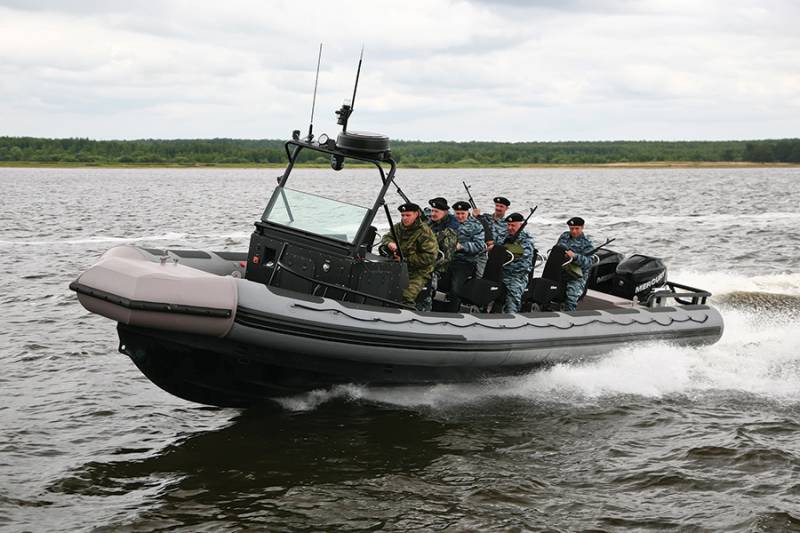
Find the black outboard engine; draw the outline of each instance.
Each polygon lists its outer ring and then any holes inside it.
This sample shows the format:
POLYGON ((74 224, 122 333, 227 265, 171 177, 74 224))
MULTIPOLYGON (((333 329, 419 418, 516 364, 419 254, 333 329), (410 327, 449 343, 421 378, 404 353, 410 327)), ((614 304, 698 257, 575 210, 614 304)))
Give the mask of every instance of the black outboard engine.
POLYGON ((653 289, 662 286, 667 280, 667 270, 662 260, 658 258, 635 254, 618 265, 613 280, 612 294, 631 300, 635 297, 640 301, 646 301, 653 289))
POLYGON ((587 281, 587 288, 601 292, 611 294, 613 290, 613 284, 616 273, 617 266, 623 261, 624 255, 618 252, 605 248, 597 251, 594 255, 598 258, 598 262, 593 265, 589 273, 587 281))

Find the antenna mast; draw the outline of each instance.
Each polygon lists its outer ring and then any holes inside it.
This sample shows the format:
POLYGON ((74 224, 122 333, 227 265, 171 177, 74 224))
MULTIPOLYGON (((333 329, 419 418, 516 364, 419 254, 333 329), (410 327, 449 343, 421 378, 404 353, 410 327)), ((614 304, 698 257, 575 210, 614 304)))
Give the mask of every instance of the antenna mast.
POLYGON ((360 55, 354 87, 353 94, 351 101, 351 114, 354 107, 357 89, 359 81, 361 67, 362 65, 364 49, 364 45, 362 43, 362 47, 360 55))
POLYGON ((346 99, 340 110, 336 111, 336 113, 339 117, 337 123, 343 126, 343 132, 347 132, 347 124, 349 117, 353 111, 355 99, 357 91, 362 63, 363 60, 364 46, 362 45, 354 87, 352 99, 348 102, 346 99))
POLYGON ((319 47, 318 60, 316 71, 315 83, 312 102, 312 107, 309 127, 307 140, 310 142, 313 138, 313 124, 315 108, 315 104, 317 91, 322 49, 323 43, 320 43, 319 47))

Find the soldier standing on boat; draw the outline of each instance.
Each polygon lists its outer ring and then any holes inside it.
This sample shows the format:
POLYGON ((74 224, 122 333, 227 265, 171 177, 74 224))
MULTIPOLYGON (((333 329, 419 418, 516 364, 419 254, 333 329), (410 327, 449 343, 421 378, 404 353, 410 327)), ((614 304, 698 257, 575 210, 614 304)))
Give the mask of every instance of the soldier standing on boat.
POLYGON ((519 213, 515 212, 506 217, 507 233, 502 243, 507 251, 513 255, 513 259, 503 266, 502 280, 506 290, 506 298, 503 312, 510 313, 519 313, 523 293, 528 283, 529 275, 533 267, 534 255, 534 238, 523 229, 525 218, 519 213))
POLYGON ((408 264, 409 284, 402 294, 403 303, 412 306, 416 306, 416 300, 418 295, 431 279, 439 249, 436 238, 428 225, 423 222, 420 218, 421 211, 419 205, 408 202, 397 207, 401 214, 401 221, 393 226, 393 230, 386 234, 380 244, 399 261, 401 253, 403 260, 408 264), (400 240, 398 255, 398 244, 395 239, 400 240))
POLYGON ((445 275, 452 260, 458 241, 458 233, 459 225, 455 218, 449 212, 449 208, 446 198, 439 197, 429 200, 430 212, 428 219, 428 223, 438 242, 438 254, 431 282, 431 289, 419 304, 422 311, 430 311, 432 307, 432 299, 440 279, 445 275))
POLYGON ((453 204, 455 217, 459 225, 458 232, 458 242, 455 249, 455 253, 449 270, 450 276, 450 290, 448 297, 450 304, 448 308, 452 311, 458 311, 461 299, 456 295, 462 290, 465 283, 468 278, 475 275, 478 256, 485 251, 487 247, 484 236, 484 230, 482 224, 469 214, 470 204, 465 201, 460 201, 453 204))
POLYGON ((566 284, 566 290, 565 311, 576 311, 578 299, 583 295, 592 262, 590 254, 594 247, 592 241, 583 233, 585 222, 581 217, 572 217, 567 222, 569 230, 561 234, 556 244, 566 249, 565 255, 572 261, 566 265, 571 267, 564 269, 564 275, 567 279, 566 284), (573 265, 581 268, 576 269, 573 265))

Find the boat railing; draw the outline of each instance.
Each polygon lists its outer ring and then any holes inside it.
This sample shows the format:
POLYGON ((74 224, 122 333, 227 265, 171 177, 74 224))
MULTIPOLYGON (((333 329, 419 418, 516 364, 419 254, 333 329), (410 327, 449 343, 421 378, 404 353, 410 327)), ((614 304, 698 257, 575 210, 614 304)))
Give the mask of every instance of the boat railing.
POLYGON ((278 270, 282 270, 292 275, 312 283, 312 289, 311 294, 316 296, 327 297, 329 289, 343 292, 344 296, 339 300, 344 301, 354 301, 347 298, 353 296, 359 297, 363 300, 357 303, 366 304, 368 300, 375 301, 388 306, 396 308, 402 308, 414 310, 414 307, 399 303, 395 301, 381 297, 362 292, 340 284, 322 281, 298 272, 282 263, 279 259, 275 263, 273 275, 266 284, 269 286, 278 270))
POLYGON ((644 303, 648 307, 653 307, 660 306, 667 300, 671 299, 683 305, 704 305, 711 294, 710 292, 674 282, 666 281, 667 290, 662 288, 652 292, 644 303))

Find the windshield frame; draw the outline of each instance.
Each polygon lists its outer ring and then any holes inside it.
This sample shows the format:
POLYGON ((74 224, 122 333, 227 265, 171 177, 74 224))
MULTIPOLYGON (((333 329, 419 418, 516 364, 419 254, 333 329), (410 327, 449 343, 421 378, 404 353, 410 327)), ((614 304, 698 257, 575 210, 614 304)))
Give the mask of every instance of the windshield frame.
POLYGON ((261 218, 261 222, 274 224, 290 230, 297 230, 348 245, 356 244, 358 240, 359 231, 368 217, 371 221, 374 217, 370 208, 348 202, 345 202, 317 194, 301 191, 278 185, 273 192, 273 197, 268 204, 263 213, 261 218), (296 220, 292 213, 292 203, 287 196, 287 192, 293 193, 307 197, 319 199, 323 200, 327 203, 334 204, 356 208, 362 212, 358 224, 352 232, 349 232, 345 235, 352 235, 351 240, 345 240, 337 238, 331 234, 324 234, 307 228, 302 225, 296 226, 285 224, 269 217, 274 214, 273 212, 276 208, 281 209, 276 205, 282 201, 287 216, 293 222, 296 220))
MULTIPOLYGON (((358 230, 352 243, 346 243, 350 248, 350 255, 354 256, 359 255, 359 248, 363 242, 375 217, 378 210, 383 206, 391 225, 391 217, 384 199, 389 187, 393 182, 397 167, 396 162, 390 156, 388 152, 379 154, 383 157, 372 157, 368 154, 351 153, 340 150, 330 141, 325 144, 295 138, 288 141, 284 145, 289 161, 284 173, 279 179, 277 187, 273 192, 264 213, 269 213, 280 195, 275 193, 278 188, 285 188, 298 157, 302 150, 306 149, 327 154, 345 160, 350 159, 373 164, 378 169, 382 185, 371 208, 367 209, 367 214, 364 218, 358 230), (389 165, 388 173, 384 167, 384 163, 389 165)), ((305 235, 311 235, 340 244, 344 242, 325 236, 261 219, 263 223, 273 225, 287 231, 305 235)))

